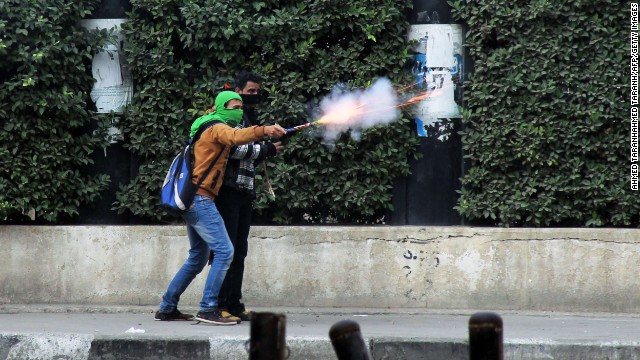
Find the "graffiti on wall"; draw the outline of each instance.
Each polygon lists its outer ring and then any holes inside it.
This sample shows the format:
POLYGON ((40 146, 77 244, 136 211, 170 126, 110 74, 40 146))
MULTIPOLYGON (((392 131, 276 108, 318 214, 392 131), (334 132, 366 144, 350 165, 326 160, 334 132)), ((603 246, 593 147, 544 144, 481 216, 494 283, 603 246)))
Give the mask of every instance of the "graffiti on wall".
POLYGON ((119 19, 91 19, 82 21, 83 26, 88 29, 115 29, 116 42, 103 45, 103 51, 99 52, 94 56, 92 64, 92 71, 95 82, 90 94, 92 100, 96 105, 97 113, 122 113, 126 105, 130 103, 133 89, 131 77, 124 60, 124 55, 122 50, 124 45, 124 38, 118 31, 121 24, 127 20, 119 19))
POLYGON ((412 72, 415 77, 416 84, 415 88, 423 100, 416 104, 413 114, 417 125, 418 135, 422 137, 426 136, 426 127, 431 125, 439 119, 461 117, 459 107, 461 100, 461 86, 464 80, 462 37, 462 26, 455 24, 424 24, 420 25, 412 25, 409 34, 409 39, 417 42, 414 48, 414 63, 412 67, 412 72))

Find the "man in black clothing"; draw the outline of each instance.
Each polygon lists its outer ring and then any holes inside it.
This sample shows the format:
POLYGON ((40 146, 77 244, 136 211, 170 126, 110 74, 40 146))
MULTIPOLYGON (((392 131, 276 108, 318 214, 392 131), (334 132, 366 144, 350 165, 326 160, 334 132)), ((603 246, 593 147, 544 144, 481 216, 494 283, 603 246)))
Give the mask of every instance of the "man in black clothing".
MULTIPOLYGON (((248 252, 248 240, 253 204, 256 195, 254 187, 255 173, 255 164, 265 158, 275 156, 283 150, 282 142, 272 143, 268 142, 261 144, 250 144, 234 147, 231 150, 224 177, 223 184, 217 197, 215 203, 224 221, 227 232, 234 247, 234 256, 219 294, 219 308, 223 310, 221 315, 233 318, 238 322, 251 320, 253 312, 246 309, 241 301, 244 270, 244 261, 248 252)), ((260 100, 261 78, 253 73, 243 71, 237 75, 235 82, 235 91, 240 94, 243 99, 243 108, 244 112, 243 121, 238 127, 246 127, 258 124, 255 106, 260 100)))

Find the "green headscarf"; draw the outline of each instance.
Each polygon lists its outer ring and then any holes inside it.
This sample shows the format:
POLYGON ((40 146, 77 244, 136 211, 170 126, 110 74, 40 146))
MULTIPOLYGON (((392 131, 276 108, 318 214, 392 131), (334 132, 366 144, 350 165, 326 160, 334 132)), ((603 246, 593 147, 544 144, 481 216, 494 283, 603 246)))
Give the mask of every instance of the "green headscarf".
POLYGON ((223 91, 215 98, 215 106, 216 110, 213 112, 196 119, 191 127, 190 137, 193 137, 197 132, 200 126, 210 121, 217 120, 221 121, 231 127, 235 127, 242 121, 243 111, 240 109, 229 109, 225 108, 226 103, 231 100, 236 99, 242 101, 242 99, 240 95, 233 91, 223 91))

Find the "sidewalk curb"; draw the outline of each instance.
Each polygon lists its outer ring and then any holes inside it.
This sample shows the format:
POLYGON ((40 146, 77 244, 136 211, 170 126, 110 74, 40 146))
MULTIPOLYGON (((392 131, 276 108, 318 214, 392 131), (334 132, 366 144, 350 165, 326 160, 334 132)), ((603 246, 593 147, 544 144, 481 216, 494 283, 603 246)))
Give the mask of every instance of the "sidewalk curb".
MULTIPOLYGON (((133 359, 147 360, 158 359, 187 359, 198 360, 227 359, 247 359, 246 344, 248 337, 177 337, 136 335, 120 336, 61 334, 46 333, 40 334, 20 334, 0 333, 0 359, 23 359, 27 360, 44 359, 94 360, 133 359)), ((640 359, 640 343, 546 343, 524 339, 504 343, 504 359, 574 359, 597 360, 605 359, 636 360, 640 359)), ((459 339, 440 339, 375 337, 366 339, 373 360, 392 359, 401 360, 432 359, 469 360, 468 343, 459 339)), ((287 337, 287 345, 290 351, 289 359, 325 360, 337 358, 327 337, 287 337)))

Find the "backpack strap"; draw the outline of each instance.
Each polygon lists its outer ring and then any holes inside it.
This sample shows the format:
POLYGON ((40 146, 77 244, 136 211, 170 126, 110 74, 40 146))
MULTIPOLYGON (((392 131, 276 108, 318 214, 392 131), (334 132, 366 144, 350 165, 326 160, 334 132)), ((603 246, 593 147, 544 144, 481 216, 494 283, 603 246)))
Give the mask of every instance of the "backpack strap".
MULTIPOLYGON (((203 175, 196 184, 197 188, 199 188, 201 184, 204 180, 209 174, 213 167, 217 162, 224 151, 225 151, 226 145, 217 155, 215 158, 209 165, 205 171, 203 175)), ((194 156, 194 160, 195 162, 195 158, 194 156)))
POLYGON ((196 133, 193 138, 190 139, 190 144, 192 144, 196 142, 206 130, 214 125, 218 124, 223 123, 222 121, 218 120, 212 120, 201 125, 196 133))

